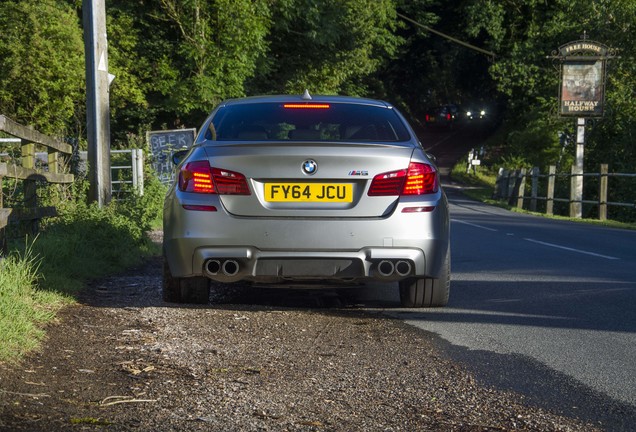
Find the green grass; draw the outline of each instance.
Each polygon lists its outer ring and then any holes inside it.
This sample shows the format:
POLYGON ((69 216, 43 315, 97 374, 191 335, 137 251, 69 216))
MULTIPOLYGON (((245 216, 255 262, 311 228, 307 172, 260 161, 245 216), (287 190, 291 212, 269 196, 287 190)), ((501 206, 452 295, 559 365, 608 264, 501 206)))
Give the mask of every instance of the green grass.
POLYGON ((124 215, 120 214, 115 207, 100 209, 96 207, 83 207, 55 221, 37 240, 34 245, 34 252, 43 258, 41 265, 43 280, 39 283, 45 289, 66 294, 73 294, 84 285, 85 280, 105 276, 137 264, 146 256, 158 253, 155 247, 145 235, 143 227, 138 226, 124 215))
POLYGON ((453 181, 464 185, 463 194, 479 201, 486 202, 497 205, 495 200, 492 199, 496 177, 496 173, 491 172, 488 168, 482 167, 478 167, 475 173, 466 173, 466 162, 460 162, 453 167, 451 174, 453 181))
POLYGON ((147 195, 124 203, 116 203, 102 208, 77 202, 69 202, 60 208, 61 216, 49 219, 42 223, 42 232, 35 238, 22 243, 10 245, 10 253, 0 259, 0 362, 17 362, 26 353, 38 348, 45 333, 45 325, 53 320, 61 307, 75 302, 75 295, 92 279, 114 274, 141 263, 146 257, 160 254, 160 246, 153 243, 146 235, 147 231, 156 227, 160 218, 164 190, 157 188, 151 196, 147 195))
POLYGON ((472 199, 520 213, 526 214, 530 214, 553 219, 571 221, 615 228, 636 230, 636 224, 622 222, 611 220, 602 221, 593 219, 581 219, 555 215, 548 215, 544 213, 534 212, 510 206, 506 201, 496 200, 492 198, 495 187, 497 172, 493 169, 486 166, 481 166, 477 168, 477 173, 466 174, 466 164, 462 161, 453 167, 451 174, 453 181, 464 185, 463 193, 472 199))
POLYGON ((0 347, 0 361, 15 361, 24 353, 36 348, 44 335, 42 325, 52 319, 59 308, 69 302, 69 297, 35 288, 41 276, 39 272, 41 260, 34 256, 32 248, 27 246, 23 252, 14 252, 0 261, 0 316, 0 333, 2 340, 0 347))

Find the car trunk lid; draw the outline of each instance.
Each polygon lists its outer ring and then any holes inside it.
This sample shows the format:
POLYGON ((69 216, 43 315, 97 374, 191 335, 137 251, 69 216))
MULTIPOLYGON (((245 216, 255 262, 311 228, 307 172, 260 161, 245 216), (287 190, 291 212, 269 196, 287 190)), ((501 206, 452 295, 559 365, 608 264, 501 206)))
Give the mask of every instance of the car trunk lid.
POLYGON ((269 143, 265 144, 247 143, 216 144, 205 148, 211 166, 244 174, 251 190, 251 195, 220 195, 221 203, 230 214, 243 217, 276 217, 301 218, 316 217, 321 218, 340 217, 381 217, 391 213, 398 202, 399 196, 368 196, 367 191, 372 180, 377 174, 408 168, 414 148, 401 144, 337 143, 269 143))

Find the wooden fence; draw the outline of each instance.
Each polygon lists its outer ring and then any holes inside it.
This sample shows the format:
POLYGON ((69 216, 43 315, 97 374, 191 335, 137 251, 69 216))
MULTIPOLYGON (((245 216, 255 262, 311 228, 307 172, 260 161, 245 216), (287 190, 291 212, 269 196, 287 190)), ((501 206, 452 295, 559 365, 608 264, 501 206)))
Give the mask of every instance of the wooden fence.
MULTIPOLYGON (((539 168, 534 168, 528 173, 526 169, 511 170, 499 169, 493 198, 507 200, 509 205, 523 209, 527 200, 529 211, 537 211, 537 201, 545 201, 546 214, 554 215, 554 202, 589 204, 598 206, 598 220, 606 220, 608 206, 618 206, 632 208, 636 208, 636 203, 616 202, 608 201, 609 177, 636 178, 636 174, 626 173, 608 173, 608 164, 601 164, 598 173, 587 173, 577 174, 573 165, 570 173, 556 173, 556 166, 550 166, 547 174, 540 174, 539 168), (598 179, 598 199, 592 200, 576 200, 572 179, 578 176, 589 177, 598 179), (557 177, 564 177, 570 179, 570 198, 555 197, 555 185, 557 177), (539 184, 541 179, 548 180, 545 186, 546 196, 539 196, 539 184), (530 194, 526 195, 527 183, 530 183, 530 194)), ((570 217, 575 217, 575 207, 570 204, 570 217)))
POLYGON ((20 165, 10 161, 7 163, 0 163, 0 185, 3 189, 0 194, 0 241, 2 249, 6 251, 6 244, 5 227, 12 222, 25 221, 30 222, 33 230, 37 230, 37 224, 40 219, 57 215, 56 208, 51 206, 39 207, 37 197, 38 183, 45 182, 49 184, 71 184, 74 180, 74 175, 64 171, 69 165, 66 160, 72 155, 72 147, 56 139, 43 134, 33 129, 19 124, 3 115, 0 115, 0 131, 10 136, 19 138, 21 150, 20 165), (5 178, 12 179, 22 182, 23 204, 20 208, 4 208, 3 198, 4 194, 5 178), (48 170, 36 169, 36 159, 35 155, 38 148, 45 148, 48 156, 48 170))

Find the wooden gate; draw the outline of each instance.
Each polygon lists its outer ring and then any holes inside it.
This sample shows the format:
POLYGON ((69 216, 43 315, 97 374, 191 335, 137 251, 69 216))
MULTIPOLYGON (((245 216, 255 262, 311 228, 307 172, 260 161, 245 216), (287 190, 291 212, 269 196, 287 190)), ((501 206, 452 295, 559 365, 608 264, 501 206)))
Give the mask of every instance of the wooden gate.
POLYGON ((0 184, 2 188, 0 195, 0 240, 2 251, 6 251, 6 243, 5 228, 10 222, 27 221, 31 223, 32 231, 37 231, 37 224, 40 219, 57 215, 56 208, 52 206, 38 207, 37 193, 38 183, 45 182, 49 184, 71 184, 74 180, 74 175, 64 171, 69 169, 68 160, 72 153, 72 147, 56 139, 43 134, 31 128, 19 124, 3 115, 0 115, 0 131, 17 139, 5 139, 5 143, 0 142, 0 151, 4 151, 2 144, 9 142, 17 142, 21 148, 20 164, 10 161, 0 163, 0 184), (22 182, 23 200, 23 206, 12 208, 5 208, 3 202, 5 183, 4 178, 22 182), (36 168, 36 150, 45 149, 48 158, 43 168, 36 168))

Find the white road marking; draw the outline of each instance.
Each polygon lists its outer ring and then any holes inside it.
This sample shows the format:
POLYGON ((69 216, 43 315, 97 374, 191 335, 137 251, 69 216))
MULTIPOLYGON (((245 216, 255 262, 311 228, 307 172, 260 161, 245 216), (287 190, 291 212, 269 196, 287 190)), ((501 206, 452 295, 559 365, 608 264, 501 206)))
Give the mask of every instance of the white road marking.
MULTIPOLYGON (((568 247, 551 243, 544 242, 536 240, 529 238, 524 238, 524 240, 550 247, 566 250, 572 252, 584 254, 610 260, 620 260, 620 258, 612 256, 604 255, 592 252, 568 247)), ((458 223, 489 231, 493 232, 497 232, 498 230, 481 225, 455 219, 451 219, 452 222, 458 223)), ((514 233, 507 233, 506 236, 514 236, 514 233)))
POLYGON ((592 252, 582 250, 568 247, 550 243, 540 241, 528 238, 523 239, 525 240, 546 246, 552 247, 569 251, 598 257, 610 260, 620 260, 620 258, 600 254, 592 252))
POLYGON ((478 228, 494 232, 496 232, 499 230, 486 227, 481 225, 475 224, 460 220, 455 219, 451 219, 452 222, 454 222, 463 224, 478 228))

